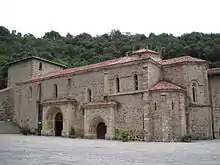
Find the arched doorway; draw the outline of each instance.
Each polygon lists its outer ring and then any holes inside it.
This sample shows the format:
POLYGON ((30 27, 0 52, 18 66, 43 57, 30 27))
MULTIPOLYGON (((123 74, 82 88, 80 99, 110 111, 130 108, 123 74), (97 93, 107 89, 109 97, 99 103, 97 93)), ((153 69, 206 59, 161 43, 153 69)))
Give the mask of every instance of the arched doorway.
POLYGON ((97 125, 97 138, 100 139, 105 139, 106 130, 106 126, 105 123, 101 122, 97 125))
POLYGON ((55 128, 54 126, 55 132, 55 136, 62 136, 63 124, 63 117, 61 113, 57 113, 55 117, 55 128))

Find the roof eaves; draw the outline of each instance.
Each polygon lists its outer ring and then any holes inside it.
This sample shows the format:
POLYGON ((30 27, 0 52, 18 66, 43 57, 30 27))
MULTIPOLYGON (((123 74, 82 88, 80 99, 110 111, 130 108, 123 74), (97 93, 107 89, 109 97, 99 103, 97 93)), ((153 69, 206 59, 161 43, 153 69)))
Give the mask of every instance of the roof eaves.
POLYGON ((46 62, 59 66, 64 67, 62 68, 67 68, 67 66, 62 64, 58 63, 45 59, 35 56, 28 56, 30 57, 26 57, 22 59, 11 62, 6 65, 12 65, 16 63, 22 62, 26 60, 33 59, 35 59, 46 62))
POLYGON ((118 63, 105 66, 98 67, 94 68, 90 68, 83 70, 75 71, 67 73, 61 74, 58 73, 54 75, 41 78, 37 79, 32 79, 34 80, 29 79, 21 82, 17 82, 16 85, 19 85, 31 83, 45 80, 54 78, 58 78, 63 77, 74 74, 78 74, 84 72, 86 72, 98 69, 104 69, 108 67, 117 66, 115 65, 129 64, 135 62, 137 62, 145 60, 150 60, 150 58, 141 58, 139 59, 138 59, 126 62, 118 63))

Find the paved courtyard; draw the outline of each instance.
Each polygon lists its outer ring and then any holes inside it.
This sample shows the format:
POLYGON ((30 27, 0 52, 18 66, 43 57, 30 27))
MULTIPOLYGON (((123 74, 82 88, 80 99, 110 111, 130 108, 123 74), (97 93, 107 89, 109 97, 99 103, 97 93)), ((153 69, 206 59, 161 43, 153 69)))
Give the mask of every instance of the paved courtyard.
POLYGON ((155 143, 151 142, 149 143, 133 142, 125 143, 117 141, 97 140, 70 139, 66 138, 48 137, 12 135, 0 135, 0 165, 11 165, 180 165, 184 164, 191 165, 220 165, 220 140, 208 141, 198 141, 194 143, 155 143))

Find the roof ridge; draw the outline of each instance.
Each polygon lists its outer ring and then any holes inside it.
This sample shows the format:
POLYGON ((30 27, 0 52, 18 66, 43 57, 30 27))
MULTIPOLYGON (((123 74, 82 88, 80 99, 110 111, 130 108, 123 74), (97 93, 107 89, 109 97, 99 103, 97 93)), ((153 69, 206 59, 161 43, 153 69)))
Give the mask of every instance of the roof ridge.
POLYGON ((32 59, 36 59, 46 62, 56 65, 61 66, 65 68, 67 68, 67 66, 63 64, 58 63, 53 61, 51 61, 47 59, 36 56, 29 56, 25 57, 21 59, 13 61, 8 63, 7 65, 10 65, 21 62, 26 60, 34 58, 32 59))
POLYGON ((47 78, 60 75, 64 75, 72 73, 79 71, 91 69, 100 68, 107 66, 111 66, 116 64, 120 64, 130 62, 136 61, 144 59, 145 58, 134 56, 125 56, 123 57, 112 59, 109 60, 96 63, 95 63, 88 65, 77 67, 70 68, 58 71, 51 72, 41 75, 33 77, 30 79, 26 80, 22 82, 18 82, 19 85, 19 83, 35 81, 41 79, 47 78))
POLYGON ((178 90, 182 90, 184 89, 180 86, 172 82, 170 82, 166 80, 161 80, 159 81, 154 85, 150 88, 150 91, 157 90, 164 90, 171 89, 178 90))

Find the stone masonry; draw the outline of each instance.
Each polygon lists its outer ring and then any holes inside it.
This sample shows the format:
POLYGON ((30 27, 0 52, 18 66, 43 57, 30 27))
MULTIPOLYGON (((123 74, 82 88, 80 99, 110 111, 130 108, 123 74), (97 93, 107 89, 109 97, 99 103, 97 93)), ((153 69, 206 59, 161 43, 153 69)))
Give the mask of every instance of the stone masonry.
POLYGON ((93 138, 119 139, 123 133, 127 132, 131 140, 160 141, 178 141, 186 135, 190 135, 196 139, 205 139, 220 138, 219 134, 220 128, 219 120, 220 116, 218 104, 220 100, 218 93, 220 78, 215 70, 215 77, 208 68, 206 61, 188 56, 179 57, 167 60, 162 60, 159 53, 148 49, 142 49, 124 57, 82 67, 65 69, 65 66, 35 57, 28 58, 10 64, 9 71, 8 86, 14 89, 13 98, 13 119, 21 128, 27 120, 29 128, 33 131, 39 130, 42 135, 55 136, 53 135, 69 136, 74 127, 76 137, 93 138), (57 121, 56 117, 59 112, 62 116, 61 124, 57 121), (21 72, 25 73, 20 76, 21 72))

